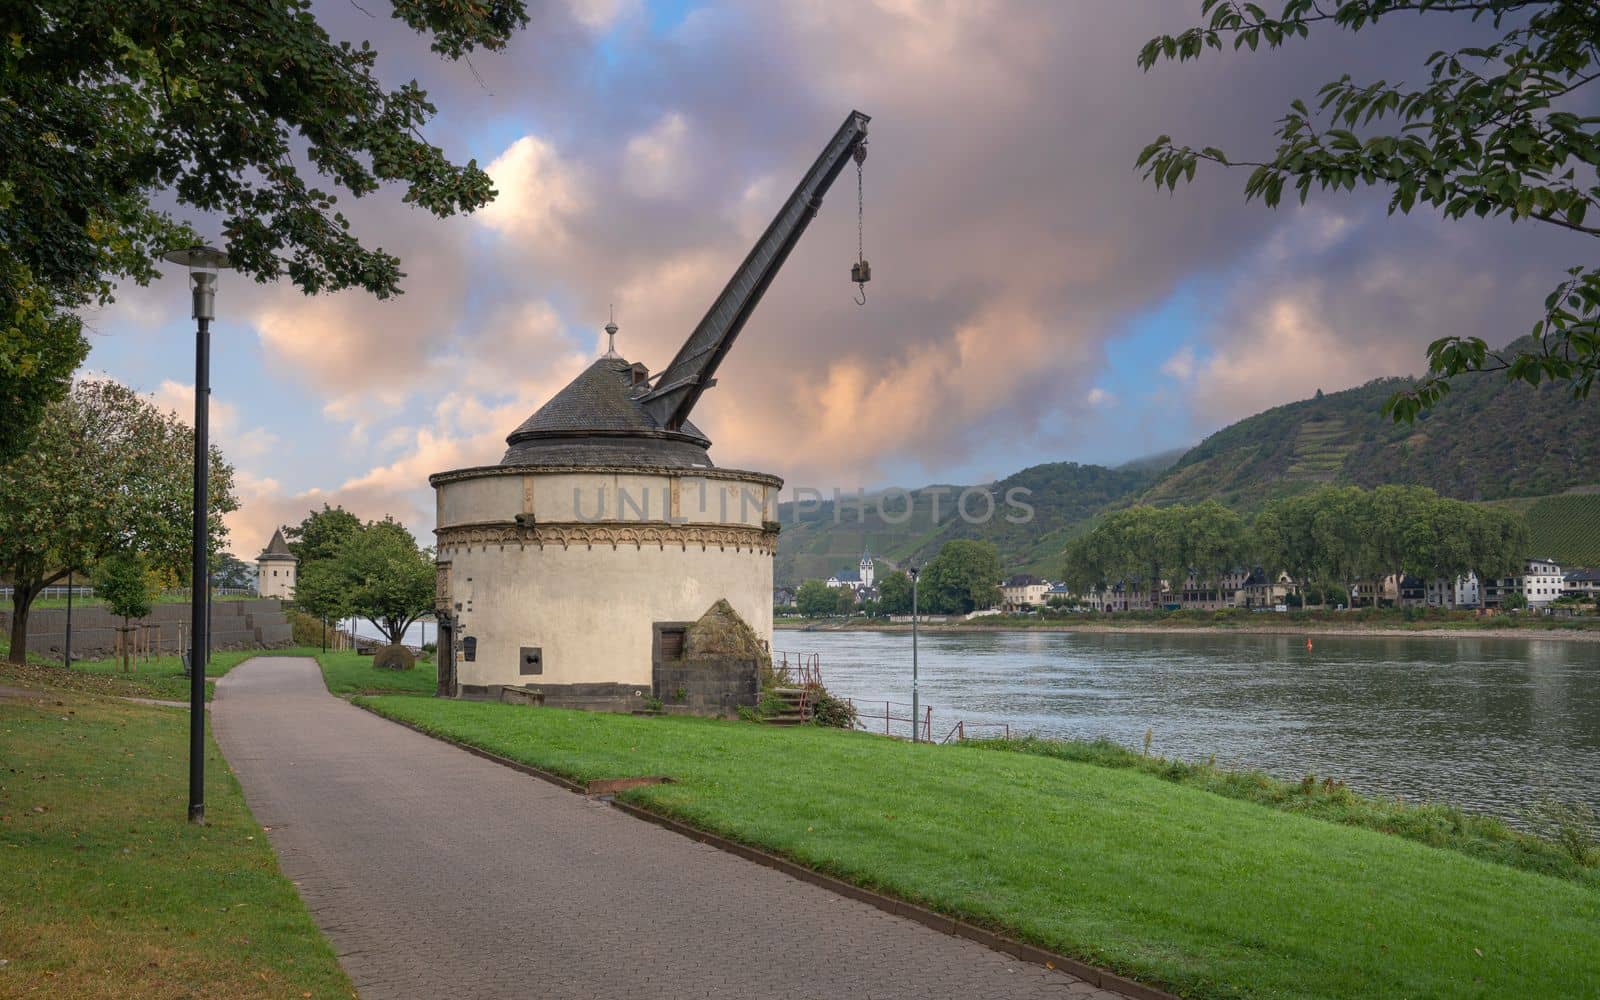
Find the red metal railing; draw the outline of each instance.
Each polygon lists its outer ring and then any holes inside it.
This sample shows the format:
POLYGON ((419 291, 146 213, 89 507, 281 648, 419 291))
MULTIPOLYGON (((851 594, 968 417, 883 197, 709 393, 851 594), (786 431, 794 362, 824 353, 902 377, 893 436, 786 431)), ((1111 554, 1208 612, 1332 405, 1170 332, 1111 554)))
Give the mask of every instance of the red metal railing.
POLYGON ((931 706, 920 709, 914 719, 910 704, 885 701, 858 701, 854 699, 847 699, 856 712, 859 727, 869 732, 878 732, 881 723, 883 735, 906 739, 915 738, 925 742, 931 741, 931 706), (905 723, 905 731, 895 732, 895 723, 905 723))
POLYGON ((944 744, 972 739, 1010 738, 1009 722, 970 722, 961 719, 939 743, 944 744), (986 731, 992 735, 971 735, 968 730, 986 731))
POLYGON ((812 653, 800 653, 778 650, 772 650, 772 666, 780 684, 803 688, 821 687, 820 654, 812 653))

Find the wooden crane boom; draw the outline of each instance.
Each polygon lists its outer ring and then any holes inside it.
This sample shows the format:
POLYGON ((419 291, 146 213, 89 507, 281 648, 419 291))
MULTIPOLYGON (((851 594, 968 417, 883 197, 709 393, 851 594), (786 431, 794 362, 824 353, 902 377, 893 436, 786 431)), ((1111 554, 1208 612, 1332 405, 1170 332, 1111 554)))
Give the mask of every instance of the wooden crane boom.
POLYGON ((673 431, 681 427, 703 391, 712 384, 714 373, 763 295, 821 205, 822 199, 838 174, 865 141, 869 116, 852 111, 779 211, 690 336, 641 402, 661 425, 673 431))

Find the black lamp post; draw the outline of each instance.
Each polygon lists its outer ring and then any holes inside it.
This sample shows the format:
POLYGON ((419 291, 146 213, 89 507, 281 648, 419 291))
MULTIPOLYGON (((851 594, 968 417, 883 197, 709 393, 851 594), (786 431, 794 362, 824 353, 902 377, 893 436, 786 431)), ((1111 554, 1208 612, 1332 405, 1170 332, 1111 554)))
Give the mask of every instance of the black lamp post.
POLYGON ((918 742, 917 728, 919 715, 918 678, 918 582, 920 571, 913 563, 907 571, 913 585, 912 630, 913 675, 912 680, 912 742, 918 742))
POLYGON ((188 817, 191 823, 204 824, 205 678, 209 640, 208 490, 209 482, 209 325, 215 314, 214 304, 218 271, 231 265, 225 253, 205 245, 169 251, 162 256, 168 261, 189 268, 193 317, 197 322, 196 345, 193 483, 190 665, 190 760, 188 817))
POLYGON ((66 622, 64 640, 64 667, 70 670, 71 664, 73 603, 74 576, 73 571, 69 569, 67 580, 67 589, 66 622))

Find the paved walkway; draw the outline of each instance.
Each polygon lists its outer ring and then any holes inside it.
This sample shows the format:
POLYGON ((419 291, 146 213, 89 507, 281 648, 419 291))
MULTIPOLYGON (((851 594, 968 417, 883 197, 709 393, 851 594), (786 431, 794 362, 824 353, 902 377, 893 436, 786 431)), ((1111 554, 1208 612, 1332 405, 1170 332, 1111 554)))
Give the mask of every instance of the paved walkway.
POLYGON ((1059 972, 1031 966, 726 854, 373 716, 326 693, 314 660, 263 657, 235 667, 219 682, 213 715, 219 741, 282 862, 364 998, 385 997, 1086 997, 1113 1000, 1118 996, 1059 972))

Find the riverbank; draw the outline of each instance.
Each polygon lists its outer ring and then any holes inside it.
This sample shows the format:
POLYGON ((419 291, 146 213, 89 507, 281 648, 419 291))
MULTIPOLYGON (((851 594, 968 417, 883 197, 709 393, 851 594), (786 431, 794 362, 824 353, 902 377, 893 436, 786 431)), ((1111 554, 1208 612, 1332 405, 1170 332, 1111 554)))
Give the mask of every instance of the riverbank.
POLYGON ((577 780, 660 776, 673 780, 618 792, 629 803, 794 860, 812 868, 1192 997, 1263 995, 1330 997, 1590 995, 1600 989, 1600 953, 1591 947, 1600 916, 1600 893, 1587 881, 1555 877, 1223 795, 1132 769, 972 746, 915 745, 865 734, 805 726, 790 729, 680 717, 641 718, 484 703, 389 697, 357 702, 423 729, 577 780))
MULTIPOLYGON (((1203 624, 1191 621, 1165 623, 1154 621, 1125 623, 1091 620, 1078 622, 1054 620, 1034 621, 1024 618, 1008 618, 921 624, 918 629, 924 633, 986 633, 1012 631, 1020 632, 1201 635, 1249 635, 1306 637, 1327 636, 1362 638, 1442 638, 1449 639, 1488 638, 1590 642, 1600 642, 1600 626, 1591 623, 1544 625, 1527 624, 1514 626, 1422 622, 1403 624, 1330 623, 1325 621, 1203 624)), ((775 619, 774 626, 776 631, 856 631, 909 633, 912 625, 863 618, 859 619, 775 619)))
POLYGON ((0 996, 165 998, 170 997, 353 997, 352 987, 290 882, 281 874, 268 839, 251 815, 228 766, 208 739, 206 780, 207 826, 186 823, 188 714, 178 710, 148 706, 43 683, 44 669, 12 669, 0 707, 0 804, 0 996))

